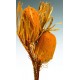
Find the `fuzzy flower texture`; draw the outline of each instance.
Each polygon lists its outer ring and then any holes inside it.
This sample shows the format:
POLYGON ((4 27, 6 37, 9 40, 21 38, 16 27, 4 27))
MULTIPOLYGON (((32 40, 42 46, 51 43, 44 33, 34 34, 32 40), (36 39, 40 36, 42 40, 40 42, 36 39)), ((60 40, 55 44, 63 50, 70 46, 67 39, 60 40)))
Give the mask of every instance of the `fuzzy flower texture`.
POLYGON ((17 23, 16 21, 17 25, 17 34, 20 40, 27 51, 29 53, 30 57, 33 61, 35 60, 40 62, 41 63, 45 63, 52 59, 56 46, 56 37, 49 31, 53 30, 54 31, 58 29, 53 27, 55 26, 54 24, 51 28, 51 25, 53 21, 53 17, 51 15, 53 8, 50 4, 50 3, 41 2, 39 6, 39 9, 37 10, 34 8, 30 6, 25 7, 27 8, 22 9, 22 6, 20 2, 18 2, 17 10, 16 13, 17 11, 16 17, 17 15, 16 19, 17 23))
MULTIPOLYGON (((48 61, 52 59, 56 46, 56 39, 55 35, 50 32, 50 31, 54 31, 58 30, 58 28, 54 28, 55 24, 52 26, 51 26, 53 21, 53 17, 51 15, 53 8, 50 3, 41 2, 39 6, 39 9, 37 10, 34 8, 30 6, 25 7, 27 8, 22 9, 22 5, 19 1, 18 4, 16 12, 16 20, 17 30, 17 34, 21 42, 25 48, 29 55, 31 59, 33 65, 34 71, 34 80, 39 80, 39 71, 42 64, 43 63, 47 63, 48 61)), ((60 23, 62 22, 58 23, 56 24, 62 24, 60 23)))

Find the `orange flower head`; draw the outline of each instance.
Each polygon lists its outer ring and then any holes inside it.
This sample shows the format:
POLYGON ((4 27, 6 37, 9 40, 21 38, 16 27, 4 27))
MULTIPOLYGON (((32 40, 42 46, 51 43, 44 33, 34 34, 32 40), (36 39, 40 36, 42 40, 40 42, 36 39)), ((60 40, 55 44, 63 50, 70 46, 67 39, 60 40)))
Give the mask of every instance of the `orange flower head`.
POLYGON ((39 35, 40 32, 40 20, 39 20, 39 15, 36 9, 34 9, 34 8, 29 6, 23 10, 22 14, 20 19, 20 28, 18 32, 19 32, 19 36, 22 41, 25 44, 27 42, 27 43, 30 43, 36 41, 39 35), (24 39, 23 38, 24 38, 24 39), (23 40, 22 39, 23 39, 23 40))
POLYGON ((51 59, 52 59, 55 49, 56 45, 56 39, 54 35, 47 31, 43 33, 40 38, 37 45, 36 46, 35 53, 37 56, 38 60, 39 60, 43 63, 47 62, 51 59))

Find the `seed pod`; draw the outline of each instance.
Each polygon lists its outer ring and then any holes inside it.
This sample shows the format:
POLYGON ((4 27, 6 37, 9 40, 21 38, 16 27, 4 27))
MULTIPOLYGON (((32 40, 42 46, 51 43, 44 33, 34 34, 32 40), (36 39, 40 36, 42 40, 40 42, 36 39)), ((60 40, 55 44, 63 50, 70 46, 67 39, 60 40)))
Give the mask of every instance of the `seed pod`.
POLYGON ((51 59, 52 59, 55 49, 56 45, 56 39, 54 35, 47 31, 43 33, 39 40, 37 46, 36 44, 35 53, 38 59, 39 60, 43 63, 47 62, 51 59))
MULTIPOLYGON (((21 19, 20 19, 20 28, 18 33, 19 33, 19 36, 20 36, 21 40, 22 40, 23 37, 23 34, 24 34, 24 38, 25 40, 24 40, 24 43, 28 44, 29 43, 36 41, 38 37, 40 32, 40 20, 39 20, 39 16, 37 10, 35 10, 34 8, 30 7, 29 5, 28 7, 24 9, 22 15, 21 15, 21 19), (23 32, 22 31, 23 31, 23 32), (22 34, 21 34, 22 33, 22 34), (27 42, 27 43, 26 43, 27 42)), ((22 41, 23 42, 23 41, 22 41)))

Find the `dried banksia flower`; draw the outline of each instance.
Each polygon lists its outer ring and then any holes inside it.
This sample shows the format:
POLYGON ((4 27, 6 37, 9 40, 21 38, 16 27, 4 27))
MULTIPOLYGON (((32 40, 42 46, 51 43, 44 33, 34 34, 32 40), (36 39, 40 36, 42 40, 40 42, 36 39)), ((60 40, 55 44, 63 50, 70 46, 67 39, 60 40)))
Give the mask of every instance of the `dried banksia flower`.
MULTIPOLYGON (((20 18, 20 23, 18 25, 18 35, 23 44, 25 44, 27 46, 31 43, 35 42, 38 38, 40 31, 41 26, 40 25, 39 15, 37 10, 29 6, 23 10, 20 18)), ((20 11, 20 10, 19 9, 19 11, 20 11)))
POLYGON ((47 3, 41 2, 38 10, 37 10, 34 8, 30 6, 29 6, 24 9, 22 9, 22 6, 20 2, 18 2, 18 4, 16 14, 17 31, 18 36, 23 45, 28 53, 31 59, 33 65, 34 73, 34 80, 39 80, 39 74, 40 68, 42 64, 47 62, 52 59, 56 46, 56 37, 51 33, 49 32, 52 30, 54 31, 59 30, 54 28, 55 25, 51 27, 51 25, 53 21, 53 16, 52 18, 51 13, 53 9, 53 7, 49 4, 51 3, 47 3), (49 21, 49 24, 46 28, 45 26, 49 21))
POLYGON ((37 43, 35 50, 35 54, 37 55, 38 60, 40 60, 42 64, 43 63, 47 62, 51 59, 52 59, 55 49, 56 45, 56 37, 52 34, 49 32, 47 31, 43 33, 38 41, 38 45, 37 43))

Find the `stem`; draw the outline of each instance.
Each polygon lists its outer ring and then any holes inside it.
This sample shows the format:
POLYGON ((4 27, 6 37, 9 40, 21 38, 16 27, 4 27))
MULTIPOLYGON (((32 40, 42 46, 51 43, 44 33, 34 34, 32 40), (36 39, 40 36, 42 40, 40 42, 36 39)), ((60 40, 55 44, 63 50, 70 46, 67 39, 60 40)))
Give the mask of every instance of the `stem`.
POLYGON ((39 80, 39 72, 41 64, 42 63, 36 61, 34 62, 33 63, 34 75, 34 80, 39 80))
POLYGON ((33 65, 34 75, 34 80, 39 80, 39 71, 41 66, 41 62, 36 58, 35 59, 33 55, 34 53, 32 45, 31 47, 28 47, 28 52, 31 59, 33 65))

